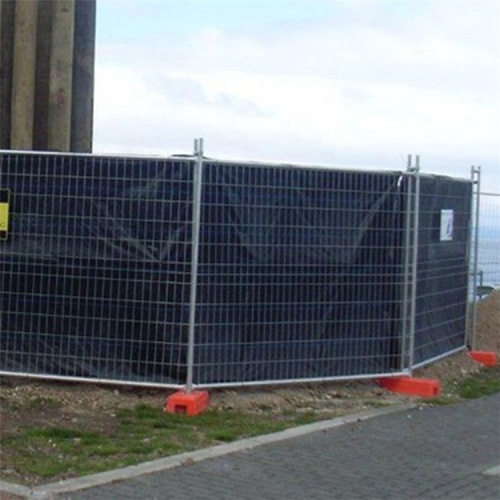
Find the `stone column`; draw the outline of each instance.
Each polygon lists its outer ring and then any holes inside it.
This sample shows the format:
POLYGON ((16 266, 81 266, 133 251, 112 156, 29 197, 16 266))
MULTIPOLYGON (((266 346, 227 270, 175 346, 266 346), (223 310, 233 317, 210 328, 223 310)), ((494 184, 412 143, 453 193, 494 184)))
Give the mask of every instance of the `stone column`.
POLYGON ((74 0, 53 0, 52 6, 53 12, 52 21, 52 41, 50 65, 48 111, 48 128, 47 133, 48 141, 47 150, 70 151, 71 141, 71 112, 72 90, 73 54, 74 28, 74 17, 75 7, 74 0))
POLYGON ((34 141, 33 146, 35 150, 47 150, 48 142, 48 108, 49 83, 52 39, 52 0, 38 0, 37 48, 36 71, 35 104, 34 141))
POLYGON ((14 0, 0 0, 0 149, 10 149, 11 114, 12 92, 13 47, 14 17, 14 0))
POLYGON ((32 0, 24 0, 15 2, 14 33, 11 112, 11 120, 10 149, 30 150, 33 146, 34 102, 35 76, 36 44, 37 12, 37 2, 32 0))
POLYGON ((96 0, 0 0, 0 149, 41 150, 88 152, 92 151, 96 7, 96 0))
POLYGON ((78 152, 92 152, 93 127, 93 106, 94 84, 95 46, 96 11, 96 0, 76 0, 75 11, 74 61, 73 68, 73 87, 71 137, 71 151, 78 152))

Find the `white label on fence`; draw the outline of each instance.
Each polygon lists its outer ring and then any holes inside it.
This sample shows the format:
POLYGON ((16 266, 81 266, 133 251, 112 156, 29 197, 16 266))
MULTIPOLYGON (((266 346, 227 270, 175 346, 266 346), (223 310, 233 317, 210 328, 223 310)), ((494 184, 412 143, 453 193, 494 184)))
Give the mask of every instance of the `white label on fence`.
POLYGON ((453 240, 453 214, 454 216, 453 210, 447 210, 441 210, 441 214, 440 237, 440 241, 449 241, 453 240))

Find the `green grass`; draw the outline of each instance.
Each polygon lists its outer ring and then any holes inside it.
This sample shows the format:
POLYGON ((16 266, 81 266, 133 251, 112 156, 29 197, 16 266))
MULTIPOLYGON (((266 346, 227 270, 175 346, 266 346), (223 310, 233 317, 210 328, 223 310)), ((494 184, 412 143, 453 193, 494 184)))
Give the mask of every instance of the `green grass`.
POLYGON ((446 396, 441 396, 430 398, 422 401, 425 404, 437 406, 443 406, 455 403, 461 400, 460 399, 460 398, 456 396, 452 395, 444 395, 446 396))
POLYGON ((36 396, 29 401, 28 406, 32 408, 36 408, 42 406, 53 408, 57 408, 61 406, 61 403, 55 399, 51 397, 44 397, 36 396))
POLYGON ((318 419, 312 413, 306 414, 258 415, 235 411, 220 412, 209 410, 202 414, 194 417, 167 414, 161 409, 145 405, 139 405, 132 409, 120 409, 117 414, 117 426, 112 433, 85 432, 69 427, 54 428, 46 427, 25 429, 21 434, 2 438, 2 450, 9 455, 13 468, 24 475, 43 481, 52 480, 62 475, 80 476, 134 464, 212 445, 229 442, 239 439, 283 430, 289 427, 308 423, 318 419))
POLYGON ((425 403, 435 405, 445 405, 452 404, 464 399, 474 399, 494 394, 500 391, 500 365, 493 367, 485 367, 476 373, 462 379, 452 382, 449 389, 446 394, 438 397, 425 400, 425 403))
MULTIPOLYGON (((119 409, 116 414, 116 426, 109 432, 90 432, 79 429, 76 424, 59 427, 29 427, 15 435, 2 437, 2 457, 8 457, 8 467, 18 472, 30 484, 51 481, 64 477, 80 476, 126 466, 175 454, 248 437, 270 433, 322 419, 321 413, 295 411, 288 408, 279 415, 260 407, 261 413, 256 414, 233 410, 219 411, 212 409, 194 417, 166 414, 162 409, 142 404, 130 409, 119 409)), ((456 381, 449 386, 454 388, 441 397, 424 400, 428 404, 440 405, 453 403, 463 399, 482 397, 500 391, 500 367, 481 369, 477 374, 456 381)), ((367 399, 362 402, 367 406, 380 407, 386 404, 373 399, 367 399)), ((10 479, 4 475, 3 479, 10 479)))
POLYGON ((473 375, 465 379, 458 384, 458 395, 464 399, 471 399, 491 395, 500 392, 500 365, 494 367, 484 368, 476 374, 473 375))
POLYGON ((389 404, 392 404, 386 401, 375 399, 365 399, 367 400, 363 400, 363 404, 367 407, 374 408, 383 408, 391 405, 389 404))

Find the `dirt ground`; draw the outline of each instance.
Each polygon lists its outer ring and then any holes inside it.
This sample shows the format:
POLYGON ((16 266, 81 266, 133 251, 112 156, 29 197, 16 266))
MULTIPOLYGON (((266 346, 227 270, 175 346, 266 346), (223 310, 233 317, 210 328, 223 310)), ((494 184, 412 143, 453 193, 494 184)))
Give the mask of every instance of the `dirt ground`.
MULTIPOLYGON (((141 403, 159 407, 164 405, 167 394, 164 390, 141 389, 99 385, 42 381, 2 376, 0 396, 0 437, 14 434, 27 426, 48 426, 61 427, 78 425, 79 429, 106 433, 114 429, 116 413, 119 408, 132 408, 141 403)), ((328 418, 359 411, 371 407, 408 401, 410 398, 392 393, 380 388, 373 380, 352 382, 334 382, 326 383, 210 391, 211 407, 217 409, 237 409, 254 412, 313 411, 323 414, 328 418)), ((476 343, 474 348, 500 353, 500 292, 496 291, 478 304, 476 343)), ((476 371, 480 368, 464 351, 415 372, 416 376, 440 379, 444 395, 451 390, 453 381, 476 371)))

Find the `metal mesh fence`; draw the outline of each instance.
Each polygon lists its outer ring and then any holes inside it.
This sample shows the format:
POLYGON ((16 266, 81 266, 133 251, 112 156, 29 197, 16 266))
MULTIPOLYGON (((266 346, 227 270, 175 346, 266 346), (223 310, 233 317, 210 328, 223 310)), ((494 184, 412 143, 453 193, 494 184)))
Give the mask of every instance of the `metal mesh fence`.
POLYGON ((498 249, 500 242, 500 194, 481 192, 480 187, 480 167, 472 167, 472 178, 475 186, 474 199, 474 225, 472 233, 470 268, 471 267, 469 300, 471 304, 469 317, 468 346, 473 350, 476 346, 475 334, 476 326, 477 303, 492 292, 500 288, 500 261, 498 249))
POLYGON ((212 161, 204 159, 199 149, 196 156, 161 159, 100 157, 80 155, 1 153, 0 179, 0 247, 0 373, 174 387, 206 387, 397 375, 464 346, 471 183, 408 172, 355 171, 212 161))
POLYGON ((196 331, 195 384, 202 385, 317 379, 387 373, 399 369, 401 324, 401 290, 404 278, 401 264, 404 229, 401 225, 404 210, 399 189, 400 174, 309 170, 208 162, 205 166, 203 193, 196 331))
POLYGON ((471 224, 471 208, 472 186, 470 182, 422 175, 420 186, 418 254, 413 367, 428 363, 465 347, 467 331, 467 314, 469 271, 468 259, 471 224))
POLYGON ((0 243, 1 309, 0 361, 2 371, 54 377, 71 377, 145 383, 177 383, 185 377, 189 286, 190 282, 189 251, 191 236, 192 161, 143 160, 82 156, 3 154, 1 158, 0 186, 10 193, 8 238, 0 243))
POLYGON ((492 287, 496 289, 500 288, 500 253, 499 249, 500 241, 500 194, 480 192, 479 218, 480 222, 478 229, 478 280, 477 284, 479 288, 476 291, 479 296, 490 292, 492 287))

